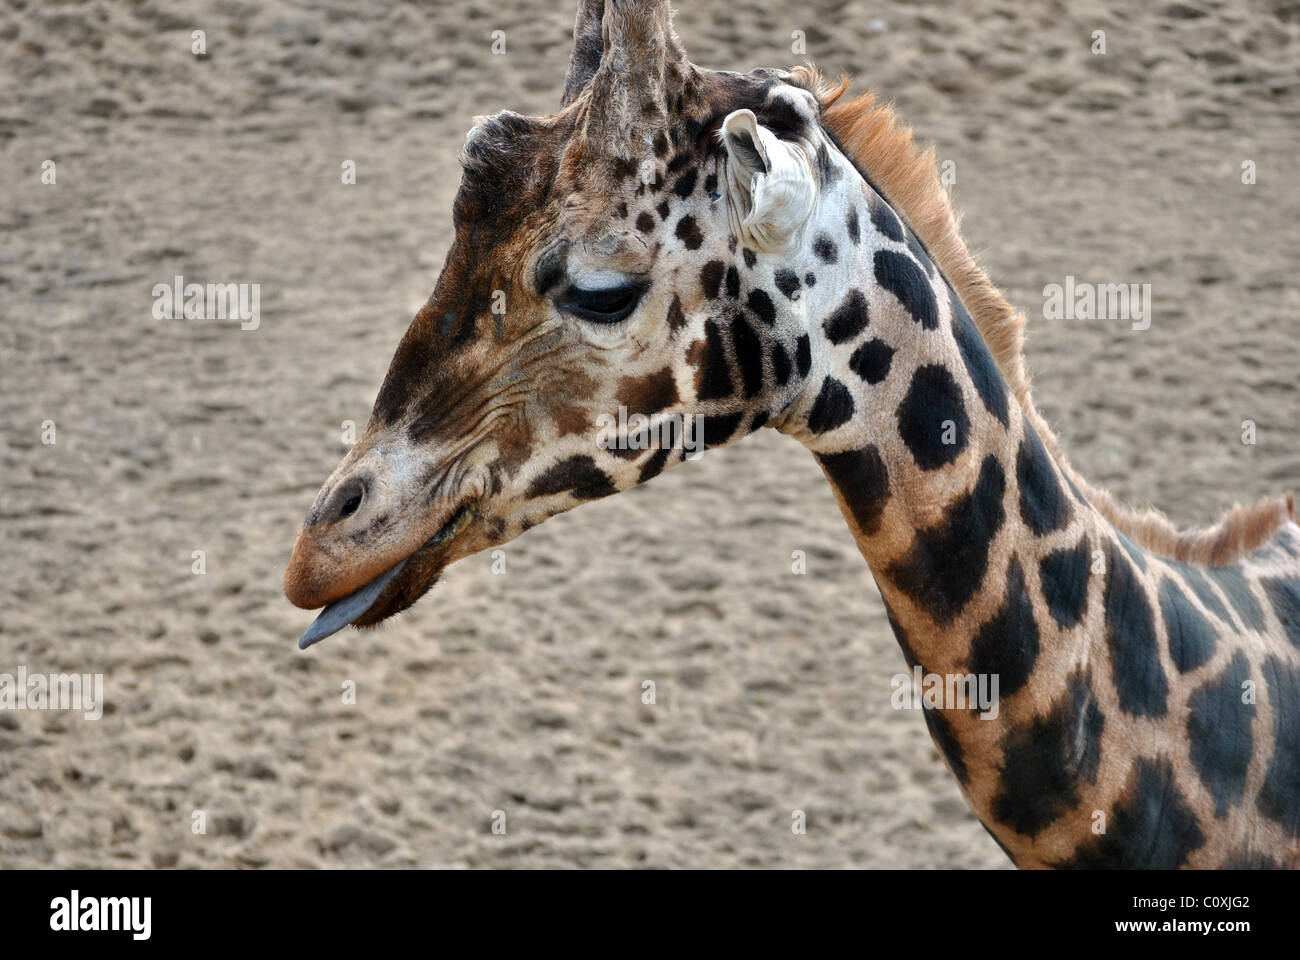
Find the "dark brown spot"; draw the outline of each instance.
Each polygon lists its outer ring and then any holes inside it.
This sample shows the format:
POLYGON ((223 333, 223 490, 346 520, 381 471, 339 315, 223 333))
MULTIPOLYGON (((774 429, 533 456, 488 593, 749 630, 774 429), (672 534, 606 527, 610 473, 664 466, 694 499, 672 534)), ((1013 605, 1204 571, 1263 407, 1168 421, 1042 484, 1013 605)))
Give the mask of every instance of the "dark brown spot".
POLYGON ((569 492, 575 499, 586 500, 600 498, 617 492, 610 477, 596 465, 592 457, 584 455, 570 457, 553 465, 533 480, 527 491, 527 496, 534 498, 569 492))
POLYGON ((671 367, 666 366, 658 372, 638 377, 626 377, 621 380, 616 391, 616 395, 627 409, 629 416, 638 413, 650 416, 676 404, 679 398, 671 367))
POLYGON ((712 300, 718 297, 725 268, 721 260, 712 260, 705 264, 700 273, 702 292, 706 299, 712 300))
POLYGON ((693 216, 685 215, 677 224, 675 231, 675 236, 682 241, 688 250, 698 249, 703 244, 703 237, 693 216))

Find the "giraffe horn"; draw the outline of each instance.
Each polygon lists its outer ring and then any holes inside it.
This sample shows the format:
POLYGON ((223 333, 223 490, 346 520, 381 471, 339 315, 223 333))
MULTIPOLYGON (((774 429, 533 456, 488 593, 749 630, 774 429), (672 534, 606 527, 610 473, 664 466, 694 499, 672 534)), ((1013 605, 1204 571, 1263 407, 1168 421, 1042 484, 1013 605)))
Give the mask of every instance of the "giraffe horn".
POLYGON ((561 108, 566 107, 574 101, 591 80, 600 65, 603 49, 602 23, 605 9, 605 0, 580 0, 573 33, 573 49, 566 79, 561 108))
POLYGON ((668 123, 670 94, 680 87, 689 65, 672 25, 673 11, 668 0, 606 0, 603 22, 604 54, 590 84, 590 105, 586 126, 586 142, 598 152, 617 156, 636 156, 649 149, 656 133, 668 123))

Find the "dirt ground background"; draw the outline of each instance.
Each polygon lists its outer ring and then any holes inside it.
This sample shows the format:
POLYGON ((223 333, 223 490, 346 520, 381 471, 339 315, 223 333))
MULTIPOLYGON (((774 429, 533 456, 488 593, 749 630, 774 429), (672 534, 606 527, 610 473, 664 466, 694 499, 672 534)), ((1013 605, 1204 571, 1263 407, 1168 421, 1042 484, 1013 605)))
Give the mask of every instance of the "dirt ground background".
MULTIPOLYGON (((282 599, 279 583, 299 521, 342 453, 341 421, 364 422, 397 340, 433 285, 446 248, 460 145, 475 113, 552 111, 569 58, 570 2, 136 2, 7 0, 0 24, 0 671, 103 672, 108 708, 99 722, 68 713, 0 712, 0 867, 600 866, 1007 867, 1007 861, 967 810, 917 714, 889 709, 889 677, 904 668, 867 571, 811 456, 772 431, 533 530, 508 548, 508 575, 493 576, 486 555, 462 563, 417 607, 377 633, 340 635, 303 654, 294 642, 311 618, 282 599), (153 319, 151 287, 178 274, 198 282, 260 282, 262 324, 153 319), (206 30, 207 58, 191 55, 191 30, 206 30), (794 549, 808 552, 808 575, 790 574, 794 549), (807 811, 807 835, 791 833, 794 809, 807 811), (645 679, 656 681, 658 704, 640 704, 645 679), (506 811, 508 834, 490 832, 493 810, 506 811), (491 31, 506 31, 506 54, 490 53, 491 31), (41 444, 42 421, 56 421, 57 444, 41 444), (356 161, 357 184, 340 184, 345 159, 356 161), (56 184, 41 184, 43 161, 56 161, 56 184), (192 575, 191 552, 202 549, 208 572, 192 575), (190 832, 194 811, 206 813, 207 834, 190 832)), ((881 2, 729 0, 682 3, 678 30, 697 64, 734 69, 795 64, 791 31, 805 31, 809 59, 883 92, 954 167, 968 236, 997 282, 1032 316, 1029 354, 1040 404, 1084 472, 1132 502, 1162 506, 1180 523, 1208 522, 1233 502, 1300 486, 1299 323, 1300 1, 881 2), (1135 334, 1121 321, 1044 321, 1042 287, 1065 278, 1153 284, 1152 328, 1135 334), (1244 418, 1258 422, 1258 445, 1239 442, 1244 418), (1091 54, 1092 31, 1105 30, 1107 54, 1091 54), (1242 161, 1256 163, 1258 183, 1241 183, 1242 161)))

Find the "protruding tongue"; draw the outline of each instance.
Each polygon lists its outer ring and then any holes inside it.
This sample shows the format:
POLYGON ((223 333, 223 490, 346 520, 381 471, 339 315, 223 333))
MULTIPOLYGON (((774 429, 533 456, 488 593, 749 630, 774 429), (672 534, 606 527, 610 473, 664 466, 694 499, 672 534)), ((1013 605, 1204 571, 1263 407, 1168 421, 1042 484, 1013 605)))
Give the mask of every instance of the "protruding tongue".
POLYGON ((385 588, 402 570, 407 562, 406 558, 379 576, 347 595, 327 605, 299 640, 299 648, 304 649, 328 637, 354 622, 370 608, 385 588))

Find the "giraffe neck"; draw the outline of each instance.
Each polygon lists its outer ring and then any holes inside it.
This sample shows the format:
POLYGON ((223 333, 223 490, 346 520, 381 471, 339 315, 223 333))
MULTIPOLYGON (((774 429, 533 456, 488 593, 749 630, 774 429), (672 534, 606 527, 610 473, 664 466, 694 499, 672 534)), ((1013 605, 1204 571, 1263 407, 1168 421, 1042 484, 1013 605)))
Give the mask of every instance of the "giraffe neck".
POLYGON ((1214 648, 1214 634, 1238 633, 1249 617, 1222 604, 1249 603, 1253 588, 1238 568, 1227 568, 1201 591, 1191 579, 1205 574, 1149 555, 1118 533, 1066 477, 1013 397, 962 303, 918 241, 866 182, 839 197, 874 228, 852 245, 835 301, 806 310, 826 320, 808 324, 812 362, 805 389, 777 425, 813 450, 878 585, 907 663, 953 690, 997 692, 993 709, 971 709, 974 697, 925 710, 926 724, 978 818, 1018 865, 1179 866, 1225 862, 1231 849, 1244 858, 1259 837, 1249 810, 1225 823, 1219 843, 1209 851, 1204 823, 1211 806, 1224 819, 1223 798, 1246 793, 1252 738, 1268 737, 1261 724, 1231 708, 1237 686, 1251 673, 1241 652, 1214 648), (1180 793, 1173 780, 1199 761, 1182 718, 1195 704, 1164 664, 1178 663, 1178 649, 1199 643, 1211 649, 1221 688, 1213 691, 1237 742, 1220 742, 1199 762, 1202 788, 1180 793), (1169 591, 1159 577, 1167 574, 1189 589, 1169 591), (1191 626, 1181 638, 1171 634, 1184 621, 1191 626))
MULTIPOLYGON (((1089 820, 1055 823, 1066 796, 1081 796, 1101 764, 1100 713, 1090 687, 1102 605, 1091 583, 1095 555, 1105 564, 1120 546, 1118 536, 1096 510, 1073 491, 1010 395, 964 309, 940 277, 931 289, 944 317, 926 347, 890 375, 897 379, 867 443, 830 452, 813 448, 884 599, 889 620, 909 668, 918 669, 927 688, 948 691, 941 709, 923 709, 927 727, 979 819, 1013 860, 1022 865, 1041 861, 1033 848, 1046 839, 1066 857, 1086 839, 1089 820), (1078 744, 1077 750, 1063 751, 1059 770, 1061 805, 1044 802, 1040 770, 1026 768, 1011 782, 1002 777, 1005 746, 1043 706, 1053 710, 1062 743, 1078 744), (1040 628, 1044 595, 1054 598, 1052 620, 1040 628), (956 690, 967 697, 965 704, 948 702, 956 690)), ((827 362, 838 369, 833 350, 827 362)))

